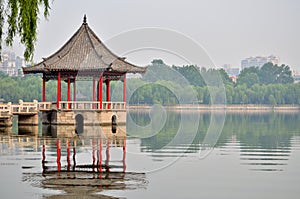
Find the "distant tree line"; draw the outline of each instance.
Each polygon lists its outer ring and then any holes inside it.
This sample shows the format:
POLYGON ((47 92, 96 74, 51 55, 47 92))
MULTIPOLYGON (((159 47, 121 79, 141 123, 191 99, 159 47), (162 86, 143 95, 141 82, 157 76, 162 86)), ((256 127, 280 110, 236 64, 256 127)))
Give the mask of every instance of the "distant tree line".
POLYGON ((225 89, 227 104, 268 104, 272 105, 283 104, 300 104, 300 83, 295 84, 289 66, 283 65, 279 66, 268 63, 260 68, 256 67, 250 67, 242 70, 235 84, 230 78, 226 72, 222 69, 212 69, 200 68, 194 65, 180 66, 168 66, 161 60, 155 60, 148 66, 147 73, 138 81, 128 81, 141 89, 136 90, 130 99, 129 103, 136 104, 150 104, 157 103, 165 105, 173 105, 179 102, 174 94, 166 89, 164 85, 170 86, 184 97, 180 99, 180 102, 189 104, 194 103, 211 104, 211 91, 214 90, 218 93, 225 89), (197 102, 191 100, 196 93, 197 98, 197 102), (146 82, 146 86, 139 86, 146 82), (187 84, 182 80, 186 80, 187 84), (193 91, 191 93, 191 86, 193 91), (178 78, 180 76, 183 78, 178 78))
POLYGON ((6 102, 10 102, 17 103, 19 99, 21 99, 25 101, 31 101, 38 98, 39 101, 41 99, 40 94, 41 96, 41 78, 38 78, 34 76, 30 76, 22 78, 14 77, 10 77, 6 74, 0 73, 0 99, 4 100, 6 102))
MULTIPOLYGON (((289 66, 283 65, 279 66, 268 63, 260 68, 256 67, 246 68, 242 70, 235 83, 231 80, 226 72, 222 69, 218 69, 199 67, 194 65, 180 66, 167 66, 161 59, 153 60, 148 67, 146 73, 140 78, 131 78, 127 80, 127 102, 130 104, 151 104, 174 105, 183 103, 186 104, 192 104, 196 103, 205 104, 219 103, 212 100, 212 95, 216 96, 220 94, 219 98, 223 98, 229 104, 268 104, 272 105, 283 104, 300 104, 300 83, 294 84, 289 66), (227 95, 221 96, 222 91, 227 95)), ((21 99, 25 101, 41 100, 41 89, 42 81, 40 76, 34 75, 27 75, 23 78, 19 77, 10 77, 0 72, 0 98, 7 102, 17 103, 21 99)), ((77 99, 80 100, 80 95, 85 100, 91 100, 92 94, 92 82, 79 82, 76 86, 77 94, 77 99)), ((46 97, 47 101, 56 101, 57 81, 49 81, 46 85, 46 97)), ((111 85, 112 95, 112 101, 122 101, 122 83, 113 81, 111 85)), ((67 84, 62 81, 62 100, 67 100, 67 84)), ((105 85, 103 91, 105 94, 105 85)))
MULTIPOLYGON (((42 80, 41 75, 26 75, 23 77, 11 77, 1 72, 0 73, 0 101, 18 103, 21 98, 24 101, 31 102, 35 100, 41 101, 42 95, 42 80)), ((92 101, 92 81, 76 81, 76 90, 77 100, 86 101, 92 101)), ((51 80, 46 83, 46 101, 56 101, 57 97, 57 80, 51 80)), ((67 83, 63 81, 61 83, 61 94, 62 92, 61 98, 63 101, 67 101, 67 83)), ((71 84, 71 96, 73 96, 73 84, 71 84)), ((117 85, 114 81, 111 86, 113 87, 117 85)), ((104 85, 103 89, 103 93, 105 93, 106 89, 104 85)), ((105 100, 105 94, 102 99, 105 100)), ((121 98, 122 96, 118 97, 121 98)))

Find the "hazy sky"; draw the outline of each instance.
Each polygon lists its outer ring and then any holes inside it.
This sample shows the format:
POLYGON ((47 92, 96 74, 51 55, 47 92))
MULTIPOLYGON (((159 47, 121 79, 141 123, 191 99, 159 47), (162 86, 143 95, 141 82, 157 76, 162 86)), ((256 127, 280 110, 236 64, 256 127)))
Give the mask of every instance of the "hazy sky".
MULTIPOLYGON (((66 0, 54 0, 48 22, 42 16, 39 25, 38 41, 35 54, 35 60, 38 61, 43 57, 47 57, 62 46, 80 26, 82 22, 83 15, 86 14, 88 18, 88 24, 100 38, 105 42, 115 36, 123 32, 148 27, 153 27, 172 30, 185 36, 195 41, 202 46, 216 65, 230 64, 240 67, 240 61, 245 58, 251 56, 263 55, 264 56, 273 54, 279 56, 282 63, 290 65, 294 69, 300 70, 300 1, 295 0, 177 0, 66 0)), ((135 60, 135 56, 139 55, 139 59, 136 59, 137 64, 143 64, 148 63, 150 58, 143 59, 143 53, 139 54, 130 53, 126 55, 129 60, 135 60)), ((176 64, 172 59, 167 61, 168 64, 176 64)))

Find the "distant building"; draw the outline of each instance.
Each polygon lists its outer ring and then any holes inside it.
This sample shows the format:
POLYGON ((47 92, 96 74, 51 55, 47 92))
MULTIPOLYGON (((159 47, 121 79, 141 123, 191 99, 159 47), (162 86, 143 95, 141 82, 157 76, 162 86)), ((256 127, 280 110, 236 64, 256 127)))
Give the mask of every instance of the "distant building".
POLYGON ((299 83, 300 81, 300 72, 294 71, 293 70, 292 74, 294 81, 294 83, 299 83))
POLYGON ((22 67, 25 67, 25 63, 24 59, 18 56, 16 56, 14 52, 8 51, 6 51, 2 53, 2 59, 0 65, 0 71, 11 76, 23 76, 22 67))
POLYGON ((262 56, 250 57, 245 59, 241 61, 241 69, 243 70, 245 68, 253 66, 257 67, 261 67, 265 64, 270 62, 271 63, 278 65, 280 61, 279 57, 277 56, 272 55, 268 56, 262 56))
POLYGON ((229 76, 229 78, 230 78, 232 82, 236 83, 237 81, 237 76, 229 76))
POLYGON ((222 68, 225 70, 229 77, 230 76, 235 77, 239 75, 240 71, 240 68, 236 67, 234 67, 230 64, 224 64, 222 68))

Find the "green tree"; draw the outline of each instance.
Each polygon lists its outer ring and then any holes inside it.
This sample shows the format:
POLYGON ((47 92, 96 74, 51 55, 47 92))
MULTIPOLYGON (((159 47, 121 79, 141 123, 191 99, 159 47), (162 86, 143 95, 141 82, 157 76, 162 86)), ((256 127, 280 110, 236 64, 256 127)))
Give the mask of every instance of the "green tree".
POLYGON ((274 96, 273 95, 269 95, 268 99, 269 103, 269 104, 274 105, 276 105, 276 100, 274 96))
POLYGON ((240 73, 238 77, 242 77, 246 75, 247 74, 252 73, 259 74, 259 68, 254 66, 250 67, 248 67, 243 69, 240 73))
POLYGON ((255 84, 259 84, 260 82, 258 75, 256 73, 250 72, 251 73, 246 73, 241 76, 240 75, 237 79, 237 84, 240 85, 244 84, 247 85, 248 88, 255 84))
POLYGON ((221 76, 222 80, 224 83, 224 84, 228 85, 226 84, 232 84, 233 83, 231 79, 227 73, 224 69, 219 69, 218 71, 221 76))
POLYGON ((188 65, 186 66, 172 66, 172 68, 180 73, 191 85, 198 86, 204 86, 205 84, 203 77, 201 75, 200 70, 197 66, 193 65, 188 65))
POLYGON ((37 28, 38 16, 41 6, 43 6, 44 10, 43 14, 46 19, 49 14, 50 7, 49 0, 11 0, 3 1, 5 0, 0 0, 0 51, 2 50, 2 43, 4 32, 5 23, 7 23, 8 27, 7 33, 5 41, 6 45, 12 46, 14 38, 19 35, 20 39, 20 43, 25 46, 24 57, 27 61, 32 60, 34 51, 35 43, 37 40, 37 28))
POLYGON ((255 85, 251 86, 251 88, 249 88, 252 92, 251 103, 254 104, 261 104, 263 103, 264 95, 264 86, 260 86, 259 84, 253 84, 255 85))
POLYGON ((294 82, 292 75, 292 73, 289 66, 285 65, 278 66, 271 63, 265 63, 261 68, 255 67, 251 67, 243 69, 238 77, 237 82, 238 85, 245 84, 249 87, 250 87, 255 84, 290 84, 294 82))
POLYGON ((149 82, 154 82, 160 80, 172 81, 176 80, 176 77, 178 77, 177 72, 167 65, 161 60, 159 59, 155 59, 157 60, 154 60, 150 63, 152 64, 147 67, 147 72, 143 75, 142 80, 149 82))
POLYGON ((294 80, 292 76, 292 73, 289 66, 283 65, 279 66, 277 67, 279 67, 277 75, 276 83, 285 84, 289 84, 294 82, 294 80))
POLYGON ((270 84, 274 83, 275 84, 281 83, 282 84, 286 84, 293 83, 293 80, 291 71, 289 67, 290 66, 282 65, 280 66, 272 64, 273 63, 266 63, 260 68, 259 73, 260 82, 263 84, 270 84))
POLYGON ((150 63, 153 65, 165 65, 165 64, 162 59, 155 59, 150 63))

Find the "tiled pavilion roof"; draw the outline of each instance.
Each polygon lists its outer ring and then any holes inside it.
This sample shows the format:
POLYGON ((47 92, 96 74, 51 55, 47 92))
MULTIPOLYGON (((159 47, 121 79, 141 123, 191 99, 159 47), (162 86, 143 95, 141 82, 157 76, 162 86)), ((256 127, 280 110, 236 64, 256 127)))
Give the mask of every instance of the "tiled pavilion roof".
POLYGON ((23 67, 24 74, 37 73, 43 73, 49 76, 55 75, 58 72, 65 72, 86 74, 89 75, 95 72, 101 72, 110 71, 106 74, 118 75, 116 74, 135 73, 146 73, 146 67, 139 67, 127 62, 124 58, 119 57, 110 51, 97 36, 91 29, 88 25, 86 21, 86 16, 84 16, 83 22, 81 26, 69 40, 56 52, 49 57, 45 58, 39 63, 29 67, 23 67))

